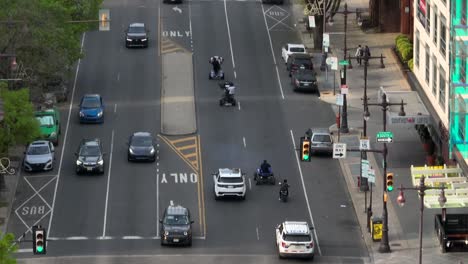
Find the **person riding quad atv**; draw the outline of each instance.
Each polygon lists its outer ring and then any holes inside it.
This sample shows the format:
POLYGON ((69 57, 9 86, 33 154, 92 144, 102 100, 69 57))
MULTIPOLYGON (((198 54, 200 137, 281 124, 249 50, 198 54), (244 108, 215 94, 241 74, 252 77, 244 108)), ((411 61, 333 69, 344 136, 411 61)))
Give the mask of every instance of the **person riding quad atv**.
POLYGON ((224 80, 224 73, 222 69, 221 68, 221 64, 223 63, 224 59, 220 56, 214 56, 210 58, 209 63, 212 64, 212 68, 213 67, 210 73, 209 74, 209 79, 219 79, 224 80))
POLYGON ((263 162, 254 174, 254 180, 256 181, 256 185, 267 183, 274 185, 275 183, 275 178, 273 173, 271 169, 271 165, 265 160, 263 162))
POLYGON ((235 86, 232 82, 228 81, 226 81, 219 84, 222 89, 224 89, 223 97, 221 98, 219 103, 221 107, 222 106, 236 106, 237 103, 234 97, 235 91, 235 86))

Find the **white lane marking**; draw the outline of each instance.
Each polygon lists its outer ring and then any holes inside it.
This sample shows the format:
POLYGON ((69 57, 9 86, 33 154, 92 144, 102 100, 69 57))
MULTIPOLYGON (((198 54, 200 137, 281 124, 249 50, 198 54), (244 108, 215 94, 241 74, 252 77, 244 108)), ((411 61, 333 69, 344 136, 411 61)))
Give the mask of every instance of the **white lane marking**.
MULTIPOLYGON (((158 172, 156 174, 156 212, 157 216, 156 223, 156 237, 160 237, 159 230, 159 168, 157 170, 158 172)), ((159 162, 158 165, 159 166, 159 162)))
POLYGON ((18 248, 17 253, 32 253, 33 251, 33 249, 32 248, 29 248, 25 249, 19 249, 18 248))
POLYGON ((243 138, 243 143, 245 149, 246 147, 246 140, 244 136, 243 138))
POLYGON ((249 190, 251 190, 252 189, 252 185, 251 180, 252 179, 248 178, 249 182, 249 190))
POLYGON ((105 206, 104 217, 103 228, 102 237, 105 237, 106 231, 107 218, 108 204, 110 182, 110 178, 112 166, 112 160, 114 141, 114 130, 112 130, 111 141, 111 146, 109 160, 109 164, 107 182, 106 195, 105 202, 105 206))
MULTIPOLYGON (((51 207, 50 205, 43 197, 39 192, 40 191, 37 191, 27 178, 24 178, 24 179, 33 191, 36 194, 32 195, 35 196, 37 195, 48 207, 50 211, 51 207)), ((46 184, 48 185, 53 179, 52 179, 46 184)))
POLYGON ((259 240, 259 231, 257 226, 256 229, 257 240, 259 240))
POLYGON ((117 81, 120 81, 120 71, 117 76, 117 81))
MULTIPOLYGON (((85 241, 92 240, 158 240, 162 238, 159 236, 149 236, 149 237, 133 235, 127 235, 125 236, 116 237, 114 236, 108 236, 104 237, 100 236, 94 237, 79 236, 63 237, 47 237, 48 242, 49 241, 82 241, 87 240, 85 241)), ((206 236, 194 236, 191 238, 198 240, 206 240, 206 236)))
POLYGON ((241 105, 239 100, 237 103, 238 107, 239 112, 241 109, 241 105))
POLYGON ((234 73, 234 79, 237 79, 237 74, 235 70, 234 73))
POLYGON ((114 104, 114 113, 118 112, 117 111, 117 104, 118 103, 114 104))
MULTIPOLYGON (((75 73, 75 77, 73 85, 71 98, 70 101, 66 127, 64 136, 62 152, 61 153, 57 179, 54 191, 51 214, 50 216, 48 228, 47 230, 50 235, 51 233, 51 226, 53 218, 55 205, 56 196, 58 188, 62 166, 63 158, 65 152, 65 148, 67 140, 68 131, 70 123, 72 109, 75 92, 78 74, 81 61, 81 59, 79 59, 77 64, 77 68, 75 73)), ((83 34, 80 51, 81 53, 83 50, 84 42, 86 33, 83 33, 83 34)))
POLYGON ((322 255, 321 250, 319 244, 318 237, 316 231, 317 228, 315 226, 311 210, 309 201, 308 196, 305 185, 302 170, 300 164, 298 153, 296 150, 296 144, 294 138, 293 132, 294 131, 290 130, 291 137, 293 145, 293 149, 295 154, 298 167, 300 175, 302 185, 309 214, 312 226, 314 227, 313 231, 315 238, 319 255, 322 255))
POLYGON ((270 32, 268 29, 268 27, 266 19, 265 12, 263 4, 261 4, 262 8, 263 18, 264 16, 264 21, 267 33, 269 39, 270 47, 271 52, 275 67, 276 71, 277 79, 279 86, 281 94, 283 100, 285 99, 284 94, 282 87, 281 80, 279 74, 279 72, 275 56, 273 48, 272 41, 271 37, 270 32))
POLYGON ((192 20, 191 11, 191 6, 190 2, 188 6, 189 12, 189 24, 190 38, 190 42, 192 53, 194 50, 193 43, 193 39, 192 32, 193 34, 192 27, 192 22, 191 18, 192 20))
POLYGON ((139 236, 123 236, 122 239, 127 240, 139 240, 143 239, 143 237, 139 236))
POLYGON ((228 34, 229 42, 230 46, 231 56, 233 68, 235 71, 235 63, 234 59, 233 48, 232 44, 230 31, 229 20, 227 10, 227 2, 228 1, 224 0, 224 8, 226 21, 228 34))
POLYGON ((89 238, 85 236, 74 236, 70 237, 67 237, 66 240, 88 240, 89 238))

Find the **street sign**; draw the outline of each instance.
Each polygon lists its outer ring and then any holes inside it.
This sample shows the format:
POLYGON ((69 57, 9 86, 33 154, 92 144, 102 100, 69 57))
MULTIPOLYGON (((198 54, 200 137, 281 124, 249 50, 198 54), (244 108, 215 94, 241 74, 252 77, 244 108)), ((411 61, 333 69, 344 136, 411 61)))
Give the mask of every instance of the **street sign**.
POLYGON ((343 106, 343 95, 341 94, 336 94, 336 105, 341 106, 343 106))
POLYGON ((375 170, 373 169, 369 169, 368 172, 368 182, 375 183, 375 170))
POLYGON ((340 158, 346 158, 346 143, 334 143, 333 146, 333 158, 337 159, 340 158))
POLYGON ((343 85, 341 85, 341 94, 348 94, 349 90, 349 87, 345 84, 343 85))
POLYGON ((380 142, 389 143, 393 142, 393 133, 389 131, 382 131, 377 133, 377 142, 380 142))
POLYGON ((309 22, 309 27, 311 28, 315 28, 316 26, 315 21, 315 17, 313 16, 308 15, 310 16, 308 16, 309 22))
POLYGON ((361 138, 360 141, 360 150, 369 150, 370 148, 370 140, 367 138, 361 138))
POLYGON ((331 69, 334 70, 338 70, 338 58, 336 57, 329 57, 326 59, 326 63, 331 66, 331 69))
POLYGON ((323 33, 323 46, 328 47, 330 46, 330 42, 329 35, 328 33, 323 33))
POLYGON ((369 162, 369 161, 364 159, 361 161, 361 165, 362 177, 367 178, 368 178, 369 162))
POLYGON ((347 60, 340 60, 339 63, 339 65, 344 66, 348 66, 349 65, 349 61, 347 60))

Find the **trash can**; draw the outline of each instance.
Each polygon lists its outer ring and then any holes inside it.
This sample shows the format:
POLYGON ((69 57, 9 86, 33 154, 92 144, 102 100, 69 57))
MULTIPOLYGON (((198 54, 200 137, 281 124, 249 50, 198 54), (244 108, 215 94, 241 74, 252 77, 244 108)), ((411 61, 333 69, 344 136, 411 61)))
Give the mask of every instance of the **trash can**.
POLYGON ((371 234, 373 241, 380 241, 382 238, 382 234, 383 222, 381 217, 372 217, 371 220, 371 234))

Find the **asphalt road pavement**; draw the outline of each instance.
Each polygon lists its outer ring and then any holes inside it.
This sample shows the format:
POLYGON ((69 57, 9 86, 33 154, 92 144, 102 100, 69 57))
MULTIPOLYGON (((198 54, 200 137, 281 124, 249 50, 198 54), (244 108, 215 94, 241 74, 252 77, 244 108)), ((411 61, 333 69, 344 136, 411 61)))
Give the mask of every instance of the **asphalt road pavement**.
MULTIPOLYGON (((47 200, 54 212, 31 215, 25 225, 13 211, 8 230, 18 235, 37 220, 49 230, 48 256, 134 254, 168 255, 181 254, 212 254, 241 260, 247 256, 260 256, 254 261, 269 262, 276 253, 274 242, 274 226, 285 220, 302 220, 314 224, 317 260, 343 259, 362 260, 368 256, 338 162, 328 157, 312 157, 311 163, 299 163, 297 153, 299 139, 309 127, 329 127, 335 120, 331 107, 318 99, 315 94, 294 93, 280 53, 281 45, 300 41, 288 6, 263 5, 255 1, 189 1, 179 5, 166 5, 152 1, 108 1, 103 4, 111 8, 112 17, 111 32, 90 32, 85 35, 83 48, 85 55, 79 66, 69 125, 62 136, 64 155, 54 173, 58 175, 42 190, 46 199, 38 199, 37 194, 31 201, 47 200), (198 134, 176 137, 160 136, 160 54, 174 51, 194 53, 194 78, 198 134), (192 213, 195 242, 191 248, 160 247, 158 221, 164 209, 172 201, 188 207, 192 213), (98 137, 103 141, 106 169, 103 175, 77 176, 74 171, 74 154, 81 138, 98 137), (247 200, 214 200, 212 173, 222 167, 239 167, 247 174, 247 200), (126 159, 126 140, 134 131, 151 131, 158 140, 158 160, 154 163, 128 163, 126 159), (220 107, 218 101, 222 93, 217 81, 207 79, 210 69, 209 58, 214 55, 223 56, 226 79, 234 81, 239 105, 235 107, 220 107), (106 102, 105 123, 98 125, 78 124, 77 104, 84 93, 100 93, 106 102), (278 180, 289 179, 291 199, 285 204, 278 201, 279 186, 256 186, 252 174, 265 158, 269 161, 278 180), (150 32, 150 45, 148 49, 125 49, 123 30, 131 22, 145 22, 150 32)), ((19 186, 25 192, 19 192, 14 209, 24 210, 22 204, 33 194, 23 178, 19 186)), ((29 257, 30 243, 22 243, 20 258, 29 257)), ((65 129, 68 106, 64 105, 62 115, 65 129)))

